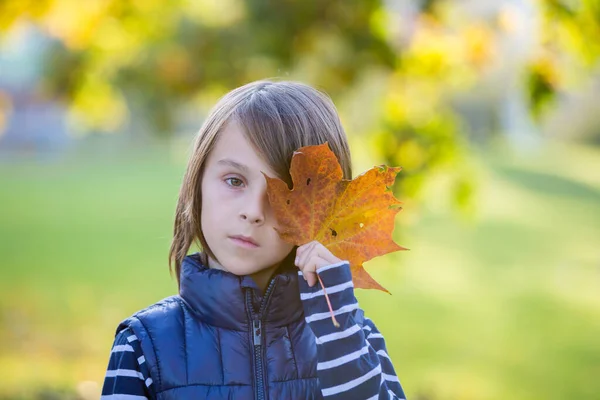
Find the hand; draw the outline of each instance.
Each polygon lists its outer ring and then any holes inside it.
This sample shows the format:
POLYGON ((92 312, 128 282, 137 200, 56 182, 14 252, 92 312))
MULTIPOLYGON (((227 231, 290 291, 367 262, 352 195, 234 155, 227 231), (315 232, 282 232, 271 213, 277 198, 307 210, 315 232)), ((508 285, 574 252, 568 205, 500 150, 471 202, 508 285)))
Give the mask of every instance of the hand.
POLYGON ((315 240, 298 247, 296 253, 295 265, 299 268, 308 284, 311 287, 315 285, 317 281, 317 270, 323 267, 337 263, 342 261, 342 260, 333 255, 328 249, 319 242, 315 240))

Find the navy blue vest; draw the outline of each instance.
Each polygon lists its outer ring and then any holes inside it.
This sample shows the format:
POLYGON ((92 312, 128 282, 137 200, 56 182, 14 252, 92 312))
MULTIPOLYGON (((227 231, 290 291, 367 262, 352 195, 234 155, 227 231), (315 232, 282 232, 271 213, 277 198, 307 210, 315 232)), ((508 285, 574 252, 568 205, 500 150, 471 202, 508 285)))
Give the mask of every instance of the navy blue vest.
POLYGON ((117 331, 130 327, 138 337, 159 399, 322 399, 316 371, 317 359, 315 337, 305 321, 299 294, 297 271, 293 269, 280 271, 273 278, 257 306, 253 301, 257 288, 252 278, 237 276, 227 272, 208 268, 202 263, 200 253, 185 257, 182 264, 180 294, 165 299, 135 314, 121 323, 117 331))

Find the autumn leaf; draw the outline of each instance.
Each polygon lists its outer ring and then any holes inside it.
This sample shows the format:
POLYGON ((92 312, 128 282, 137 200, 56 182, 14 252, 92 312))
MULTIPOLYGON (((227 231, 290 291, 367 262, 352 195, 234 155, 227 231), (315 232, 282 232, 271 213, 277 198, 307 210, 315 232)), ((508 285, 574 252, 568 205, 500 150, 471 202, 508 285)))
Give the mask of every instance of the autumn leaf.
POLYGON ((383 166, 374 167, 351 181, 343 179, 343 172, 334 154, 326 143, 321 145, 302 147, 293 154, 290 171, 293 185, 291 191, 283 180, 266 176, 267 184, 267 193, 279 225, 278 233, 283 240, 298 246, 317 239, 337 257, 350 261, 355 288, 372 288, 387 291, 368 274, 363 267, 363 263, 377 256, 404 249, 392 240, 395 216, 401 209, 401 202, 396 199, 390 189, 400 168, 383 166))

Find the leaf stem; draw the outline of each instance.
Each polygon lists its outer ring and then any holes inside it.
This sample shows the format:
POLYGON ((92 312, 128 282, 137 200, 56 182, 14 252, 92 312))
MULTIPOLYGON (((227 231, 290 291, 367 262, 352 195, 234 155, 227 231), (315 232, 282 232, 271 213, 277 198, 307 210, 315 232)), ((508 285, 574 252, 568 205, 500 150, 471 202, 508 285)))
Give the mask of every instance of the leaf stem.
POLYGON ((317 277, 320 284, 323 289, 324 295, 326 299, 328 305, 332 320, 333 324, 336 328, 339 328, 340 326, 334 315, 331 303, 326 291, 325 287, 320 277, 317 273, 317 277))

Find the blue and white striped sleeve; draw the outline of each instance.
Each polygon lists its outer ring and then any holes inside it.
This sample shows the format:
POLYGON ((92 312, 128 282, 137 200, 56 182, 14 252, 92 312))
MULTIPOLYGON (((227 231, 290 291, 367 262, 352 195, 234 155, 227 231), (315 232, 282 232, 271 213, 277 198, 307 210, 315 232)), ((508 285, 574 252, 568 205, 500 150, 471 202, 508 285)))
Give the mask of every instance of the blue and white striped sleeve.
POLYGON ((117 334, 114 341, 102 390, 101 400, 132 400, 155 399, 154 389, 140 344, 138 339, 131 329, 127 328, 117 334))
POLYGON ((340 328, 336 328, 333 324, 323 291, 319 284, 311 287, 300 277, 299 284, 306 320, 316 337, 318 362, 317 371, 323 396, 328 399, 404 399, 405 395, 395 372, 390 358, 387 353, 384 339, 371 320, 365 317, 355 297, 349 263, 344 261, 324 267, 317 271, 324 285, 340 328))

